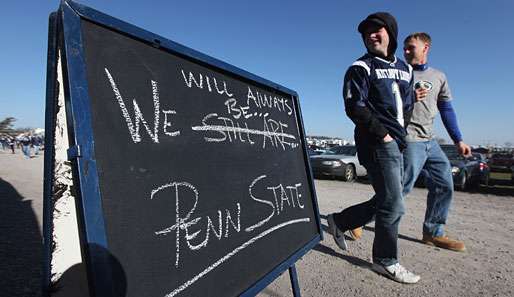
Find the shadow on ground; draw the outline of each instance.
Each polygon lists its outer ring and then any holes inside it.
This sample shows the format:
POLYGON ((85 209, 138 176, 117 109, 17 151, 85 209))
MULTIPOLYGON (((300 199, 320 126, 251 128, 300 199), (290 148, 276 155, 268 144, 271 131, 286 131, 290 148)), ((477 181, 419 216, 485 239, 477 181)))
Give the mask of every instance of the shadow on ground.
MULTIPOLYGON (((401 239, 417 243, 424 243, 419 239, 415 238, 400 234, 398 234, 398 238, 401 239)), ((365 226, 364 225, 363 230, 364 230, 372 232, 375 232, 375 229, 373 227, 365 226)), ((321 224, 322 230, 328 233, 330 233, 327 225, 321 224)), ((320 218, 327 220, 327 215, 320 214, 320 218)), ((351 240, 351 239, 345 232, 345 237, 347 240, 351 240)))
MULTIPOLYGON (((329 176, 317 175, 313 178, 319 180, 333 180, 343 182, 348 182, 341 179, 341 178, 329 176)), ((367 176, 363 176, 365 177, 358 177, 354 180, 349 182, 355 182, 363 184, 371 184, 367 176)))
POLYGON ((470 191, 473 193, 478 193, 491 195, 502 196, 512 196, 514 199, 514 185, 513 187, 510 183, 504 182, 497 182, 495 183, 497 184, 488 186, 482 185, 477 189, 474 191, 470 191))
POLYGON ((336 257, 348 262, 353 265, 366 268, 371 268, 371 263, 368 262, 357 257, 352 256, 343 254, 336 251, 331 248, 326 246, 322 244, 319 244, 313 248, 313 250, 332 256, 336 257))
MULTIPOLYGON (((77 297, 101 296, 118 297, 123 297, 127 296, 127 278, 124 270, 118 259, 107 250, 99 245, 93 244, 88 244, 88 253, 98 258, 105 259, 108 263, 107 268, 96 272, 94 282, 96 288, 100 290, 96 295, 90 295, 86 273, 86 266, 82 263, 76 264, 72 266, 64 272, 57 282, 52 284, 49 290, 52 297, 66 297, 70 296, 77 297)), ((91 292, 94 292, 94 288, 91 292)))
POLYGON ((11 184, 0 178, 0 216, 1 220, 0 229, 0 295, 13 297, 22 296, 41 296, 42 274, 42 253, 43 249, 42 238, 38 225, 36 215, 31 206, 31 201, 25 200, 11 184))

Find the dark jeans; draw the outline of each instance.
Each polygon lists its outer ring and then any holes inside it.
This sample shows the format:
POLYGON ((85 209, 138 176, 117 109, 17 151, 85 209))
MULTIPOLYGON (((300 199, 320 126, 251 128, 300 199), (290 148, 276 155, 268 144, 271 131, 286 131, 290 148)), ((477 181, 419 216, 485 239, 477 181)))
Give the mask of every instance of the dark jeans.
POLYGON ((333 216, 339 229, 344 231, 363 226, 371 221, 375 218, 375 235, 372 252, 373 258, 373 262, 386 266, 398 263, 398 248, 397 243, 399 222, 404 212, 403 197, 402 193, 403 185, 403 156, 396 141, 383 144, 379 144, 370 148, 358 148, 359 152, 359 158, 368 171, 368 175, 371 181, 375 194, 370 200, 350 207, 333 216))

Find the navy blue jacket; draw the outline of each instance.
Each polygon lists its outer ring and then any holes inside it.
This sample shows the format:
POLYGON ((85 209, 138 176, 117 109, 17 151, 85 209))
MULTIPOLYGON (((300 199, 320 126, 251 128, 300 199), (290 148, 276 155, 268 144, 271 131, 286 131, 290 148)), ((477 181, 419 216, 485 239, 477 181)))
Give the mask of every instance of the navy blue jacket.
POLYGON ((373 146, 380 142, 388 134, 397 141, 401 149, 406 148, 406 128, 411 118, 414 102, 412 67, 403 61, 394 57, 394 61, 389 61, 372 55, 366 54, 351 65, 345 74, 343 92, 346 113, 355 124, 355 139, 358 146, 373 146))

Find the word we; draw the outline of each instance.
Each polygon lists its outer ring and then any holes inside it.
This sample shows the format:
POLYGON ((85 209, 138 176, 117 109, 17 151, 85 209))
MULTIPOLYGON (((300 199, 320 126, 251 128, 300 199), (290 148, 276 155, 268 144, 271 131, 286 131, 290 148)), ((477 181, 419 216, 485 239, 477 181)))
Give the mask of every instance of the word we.
MULTIPOLYGON (((154 108, 153 113, 153 118, 154 120, 153 127, 150 127, 143 115, 135 98, 133 99, 134 119, 130 116, 123 98, 119 90, 113 77, 107 68, 104 68, 106 74, 109 81, 126 123, 133 142, 137 143, 141 142, 140 129, 141 123, 154 143, 159 143, 159 126, 161 113, 160 108, 158 84, 155 80, 150 81, 152 89, 152 95, 154 108)), ((173 137, 181 135, 179 130, 173 131, 168 131, 168 127, 171 127, 172 123, 170 122, 168 117, 176 114, 176 110, 162 110, 164 118, 162 130, 165 135, 173 137)))

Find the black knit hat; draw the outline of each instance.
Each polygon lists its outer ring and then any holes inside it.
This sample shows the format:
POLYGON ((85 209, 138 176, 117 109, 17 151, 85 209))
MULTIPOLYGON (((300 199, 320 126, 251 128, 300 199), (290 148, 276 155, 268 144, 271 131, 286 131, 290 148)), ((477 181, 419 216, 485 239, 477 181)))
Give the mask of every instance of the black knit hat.
POLYGON ((377 12, 372 14, 371 14, 358 25, 358 31, 362 34, 364 34, 366 28, 371 25, 377 25, 385 28, 388 33, 389 37, 388 56, 393 56, 397 48, 398 26, 395 18, 390 14, 386 12, 377 12))

